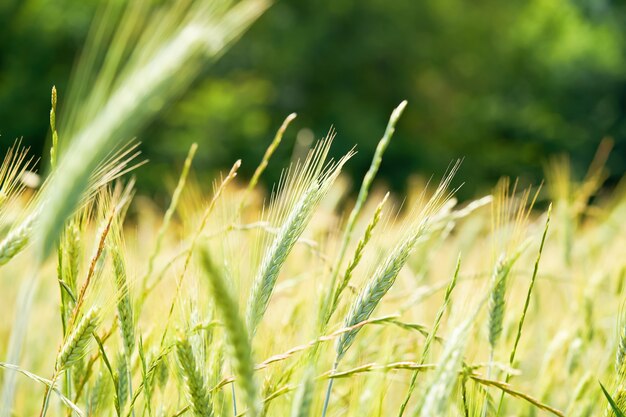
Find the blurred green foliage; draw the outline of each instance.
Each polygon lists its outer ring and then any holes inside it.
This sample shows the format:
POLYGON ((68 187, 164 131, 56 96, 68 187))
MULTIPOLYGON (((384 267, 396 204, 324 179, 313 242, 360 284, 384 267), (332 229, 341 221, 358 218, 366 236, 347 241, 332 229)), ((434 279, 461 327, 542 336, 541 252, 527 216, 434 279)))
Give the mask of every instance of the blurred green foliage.
MULTIPOLYGON (((282 120, 291 112, 299 113, 275 157, 283 162, 270 164, 267 181, 274 181, 294 151, 295 138, 323 137, 332 124, 338 132, 335 150, 339 154, 357 144, 359 153, 348 167, 354 175, 362 176, 392 109, 403 99, 410 101, 383 162, 380 175, 396 188, 403 187, 411 173, 441 173, 452 159, 465 157, 460 175, 467 183, 464 196, 491 185, 502 174, 537 181, 550 154, 570 153, 575 170, 582 174, 602 137, 613 136, 616 147, 608 163, 615 180, 624 173, 626 165, 626 38, 626 5, 606 0, 463 1, 459 0, 279 0, 218 63, 205 69, 202 76, 182 99, 165 110, 160 118, 139 135, 150 164, 140 169, 139 178, 146 189, 161 189, 163 173, 179 167, 191 141, 200 142, 197 166, 207 174, 231 165, 238 158, 244 159, 242 174, 251 174, 282 120)), ((50 86, 58 85, 62 118, 64 88, 97 6, 98 0, 1 0, 0 9, 0 139, 3 147, 19 136, 40 151, 47 135, 50 86)))

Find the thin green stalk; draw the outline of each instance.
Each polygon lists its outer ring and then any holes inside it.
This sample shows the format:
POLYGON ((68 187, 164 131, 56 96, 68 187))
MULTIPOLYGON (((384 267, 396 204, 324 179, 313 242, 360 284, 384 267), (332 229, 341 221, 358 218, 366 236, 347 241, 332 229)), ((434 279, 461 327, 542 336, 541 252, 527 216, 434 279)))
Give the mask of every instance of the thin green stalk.
POLYGON ((41 411, 39 415, 41 417, 45 417, 48 407, 51 390, 51 387, 54 387, 55 384, 59 374, 56 370, 51 378, 51 382, 50 386, 47 386, 45 392, 44 398, 41 411))
MULTIPOLYGON (((546 221, 541 240, 536 260, 535 260, 532 277, 529 285, 522 313, 520 319, 513 348, 510 355, 509 362, 511 368, 514 364, 516 354, 523 328, 531 297, 538 272, 539 263, 542 255, 550 222, 552 210, 552 204, 550 204, 548 209, 546 221)), ((502 391, 499 401, 498 410, 496 414, 496 417, 500 414, 504 395, 502 391)), ((505 382, 507 383, 510 381, 511 375, 507 372, 505 382)))
POLYGON ((163 240, 170 223, 172 217, 177 207, 180 196, 185 186, 189 171, 198 146, 196 143, 193 143, 190 148, 186 157, 183 168, 169 206, 165 214, 157 235, 155 246, 149 258, 147 271, 142 280, 142 299, 149 282, 152 275, 156 258, 160 252, 163 240))
POLYGON ((328 316, 325 320, 326 324, 330 320, 338 305, 342 293, 348 285, 355 269, 358 265, 362 257, 365 247, 371 238, 373 231, 380 219, 382 213, 382 209, 390 193, 387 193, 377 207, 372 218, 356 248, 354 255, 347 268, 342 280, 339 284, 333 296, 331 304, 327 314, 328 316))
POLYGON ((63 404, 76 413, 79 417, 83 417, 85 415, 76 404, 62 394, 56 386, 49 380, 32 373, 19 367, 15 365, 6 363, 4 362, 0 362, 0 369, 9 370, 21 374, 34 381, 42 384, 55 393, 59 398, 63 404))
MULTIPOLYGON (((437 313, 432 330, 429 332, 423 348, 419 364, 424 365, 432 343, 435 340, 437 332, 440 326, 442 318, 450 302, 452 293, 457 284, 459 272, 460 271, 461 259, 460 255, 459 255, 453 277, 446 290, 443 303, 437 313)), ((408 391, 398 413, 398 417, 402 417, 412 394, 416 386, 417 377, 419 373, 419 369, 416 369, 413 374, 410 383, 408 391)))
POLYGON ((239 207, 240 212, 243 207, 244 207, 248 197, 257 184, 260 177, 266 168, 272 155, 279 145, 286 130, 290 123, 297 117, 297 113, 292 113, 287 116, 278 130, 272 142, 266 150, 261 162, 255 171, 245 191, 239 207))
POLYGON ((392 113, 382 139, 378 143, 373 159, 361 185, 355 205, 351 212, 346 225, 337 257, 332 270, 331 280, 322 307, 322 311, 320 327, 320 332, 324 332, 330 318, 328 312, 333 295, 336 293, 336 283, 340 269, 353 233, 356 222, 364 204, 367 199, 371 185, 377 173, 382 161, 382 157, 395 131, 395 127, 407 104, 406 99, 397 106, 392 113))
MULTIPOLYGON (((328 384, 326 392, 325 397, 322 413, 322 417, 325 417, 326 415, 329 404, 331 392, 332 392, 332 387, 334 382, 334 378, 330 378, 328 384)), ((339 359, 336 359, 331 370, 331 373, 334 373, 338 367, 339 359)))

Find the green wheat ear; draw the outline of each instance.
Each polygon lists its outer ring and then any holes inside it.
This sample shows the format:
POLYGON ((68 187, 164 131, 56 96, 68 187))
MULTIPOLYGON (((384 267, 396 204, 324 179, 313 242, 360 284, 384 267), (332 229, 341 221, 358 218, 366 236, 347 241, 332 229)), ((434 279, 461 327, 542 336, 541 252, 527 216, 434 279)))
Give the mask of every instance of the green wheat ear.
MULTIPOLYGON (((351 327, 369 318, 382 299, 395 282, 397 276, 407 261, 409 256, 417 244, 430 227, 430 217, 435 215, 444 205, 448 200, 450 196, 448 189, 451 180, 458 167, 458 163, 443 180, 418 217, 416 224, 408 227, 408 231, 405 236, 396 246, 387 257, 374 272, 356 298, 344 320, 343 327, 351 327)), ((344 356, 360 329, 360 327, 342 334, 336 344, 336 356, 338 362, 344 356)))
POLYGON ((98 308, 93 307, 82 318, 71 332, 61 349, 57 357, 56 366, 58 370, 68 368, 82 358, 85 354, 86 349, 89 342, 100 321, 99 312, 98 308))
POLYGON ((242 388, 245 393, 248 407, 247 415, 254 417, 259 416, 262 410, 257 385, 254 374, 254 363, 252 357, 252 349, 249 335, 244 321, 240 316, 237 302, 222 272, 213 263, 206 249, 200 252, 202 265, 209 281, 215 303, 222 317, 227 337, 235 364, 237 378, 237 382, 242 388))
POLYGON ((133 313, 132 302, 129 291, 128 279, 126 273, 126 268, 124 259, 119 247, 115 244, 111 249, 111 254, 113 262, 115 279, 118 294, 117 309, 119 325, 125 352, 129 358, 133 351, 135 344, 135 340, 134 317, 133 313))
POLYGON ((209 392, 195 355, 191 345, 187 337, 181 336, 176 343, 176 350, 178 359, 178 363, 181 369, 186 389, 187 395, 189 399, 194 416, 199 417, 211 417, 214 415, 212 406, 210 400, 209 392))
POLYGON ((290 252, 308 224, 314 211, 318 204, 326 194, 339 174, 343 166, 354 153, 349 153, 335 163, 326 163, 326 158, 334 135, 331 134, 311 151, 302 165, 296 165, 295 169, 288 171, 281 180, 280 189, 270 208, 270 223, 280 225, 277 233, 266 249, 259 269, 254 278, 248 299, 246 321, 247 327, 253 337, 268 306, 280 271, 290 252))
POLYGON ((337 308, 342 294, 345 289, 351 280, 354 271, 362 259, 364 250, 371 238, 374 230, 380 219, 382 214, 382 209, 387 200, 389 193, 387 193, 377 207, 372 218, 368 224, 362 237, 358 243, 353 256, 346 270, 333 295, 330 306, 323 321, 324 325, 328 323, 331 317, 337 308))

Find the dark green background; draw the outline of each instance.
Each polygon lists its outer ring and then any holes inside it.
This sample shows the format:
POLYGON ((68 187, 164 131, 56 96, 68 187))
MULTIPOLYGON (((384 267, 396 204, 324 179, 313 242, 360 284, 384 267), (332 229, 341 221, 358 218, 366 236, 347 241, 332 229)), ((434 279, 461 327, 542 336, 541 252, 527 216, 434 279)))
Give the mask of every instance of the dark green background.
MULTIPOLYGON (((348 167, 358 177, 364 173, 392 109, 403 99, 410 101, 381 167, 381 176, 394 188, 402 189, 412 173, 441 175, 452 159, 465 157, 459 177, 465 182, 464 197, 492 185, 502 175, 520 176, 527 181, 539 181, 550 155, 569 153, 578 176, 582 175, 602 137, 613 136, 616 146, 608 162, 614 182, 624 173, 626 162, 626 119, 624 115, 626 87, 626 10, 622 2, 581 0, 479 1, 437 0, 278 0, 218 62, 206 68, 187 94, 140 134, 145 154, 152 162, 138 171, 141 189, 145 192, 163 191, 162 173, 178 169, 191 141, 201 144, 196 165, 202 178, 228 166, 237 158, 243 158, 242 175, 250 175, 283 118, 295 110, 299 115, 285 137, 265 180, 274 181, 291 155, 298 130, 307 128, 321 138, 333 124, 337 131, 336 153, 343 152, 357 144, 358 154, 348 167)), ((18 136, 40 153, 48 134, 49 91, 52 84, 58 85, 61 108, 68 78, 96 8, 97 0, 1 0, 0 5, 0 140, 2 150, 18 136)))

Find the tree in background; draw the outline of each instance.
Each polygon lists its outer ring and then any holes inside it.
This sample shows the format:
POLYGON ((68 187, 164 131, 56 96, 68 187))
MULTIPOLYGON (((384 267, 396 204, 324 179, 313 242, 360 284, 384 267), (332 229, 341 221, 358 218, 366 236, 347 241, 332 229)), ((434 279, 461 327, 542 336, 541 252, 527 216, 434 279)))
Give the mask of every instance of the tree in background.
MULTIPOLYGON (((363 156, 357 155, 348 168, 361 175, 367 167, 369 155, 381 135, 391 109, 405 98, 410 102, 381 168, 381 176, 398 188, 404 186, 411 172, 441 172, 453 158, 465 157, 463 172, 478 189, 504 174, 536 180, 548 155, 569 152, 576 170, 583 171, 602 137, 613 136, 617 147, 608 164, 615 176, 623 175, 626 165, 626 128, 623 97, 626 92, 626 70, 624 28, 626 12, 619 2, 581 0, 481 1, 283 0, 277 2, 218 63, 205 69, 203 78, 142 135, 144 152, 152 162, 138 172, 144 187, 161 181, 161 173, 171 165, 173 155, 182 158, 192 140, 201 143, 197 162, 209 172, 228 166, 237 158, 244 158, 243 174, 250 174, 285 115, 295 111, 299 114, 275 157, 285 163, 292 155, 296 135, 303 140, 324 135, 333 124, 338 132, 336 152, 341 153, 358 142, 363 156)), ((47 135, 48 92, 52 84, 59 85, 61 114, 63 89, 96 7, 97 0, 6 0, 0 6, 0 139, 3 148, 19 135, 39 150, 47 135)), ((280 172, 269 172, 268 181, 276 180, 280 172)), ((466 188, 465 196, 477 190, 466 188)))

